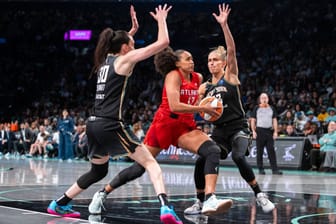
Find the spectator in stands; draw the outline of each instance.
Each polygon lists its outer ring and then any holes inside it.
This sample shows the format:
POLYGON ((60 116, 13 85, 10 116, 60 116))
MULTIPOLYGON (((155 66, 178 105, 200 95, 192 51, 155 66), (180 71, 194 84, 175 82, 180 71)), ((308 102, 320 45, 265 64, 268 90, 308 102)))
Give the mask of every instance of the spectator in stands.
POLYGON ((43 155, 47 155, 45 146, 47 145, 49 136, 50 136, 50 133, 46 131, 44 125, 40 125, 39 127, 39 131, 40 130, 34 143, 32 144, 31 145, 29 153, 27 156, 27 157, 31 157, 35 155, 37 153, 40 159, 43 155))
POLYGON ((294 122, 294 118, 292 110, 289 109, 285 111, 287 112, 282 116, 281 117, 279 121, 279 123, 281 123, 287 125, 293 125, 294 122))
POLYGON ((286 133, 286 127, 287 125, 280 122, 278 122, 277 131, 279 137, 284 137, 286 133))
POLYGON ((74 127, 75 127, 73 118, 69 116, 69 113, 67 109, 62 110, 62 114, 59 118, 57 123, 57 127, 59 132, 59 141, 58 154, 58 158, 61 160, 70 160, 74 158, 73 137, 74 127))
POLYGON ((39 124, 37 120, 35 120, 31 122, 30 128, 33 133, 34 136, 33 139, 32 143, 33 142, 36 140, 37 136, 40 131, 39 128, 39 124))
POLYGON ((285 137, 295 137, 297 136, 296 131, 294 127, 294 126, 289 124, 289 125, 286 126, 285 137))
POLYGON ((142 128, 142 124, 141 121, 138 121, 134 123, 132 127, 134 133, 141 142, 143 140, 145 136, 144 131, 142 128))
POLYGON ((309 120, 308 119, 304 126, 303 133, 304 136, 313 135, 317 135, 317 131, 316 124, 309 120))
POLYGON ((328 123, 331 121, 332 121, 336 122, 336 108, 332 107, 328 107, 327 112, 328 112, 328 116, 325 121, 328 123))
POLYGON ((323 164, 323 170, 326 171, 331 172, 335 172, 336 170, 336 122, 334 121, 330 121, 328 125, 328 133, 324 134, 319 140, 320 147, 320 151, 325 153, 323 164))
POLYGON ((303 135, 304 127, 307 121, 307 119, 303 112, 299 111, 301 112, 296 112, 295 114, 294 123, 293 121, 294 125, 295 129, 296 129, 297 133, 303 135))
POLYGON ((87 160, 88 158, 88 141, 86 133, 86 128, 85 124, 81 124, 77 125, 75 137, 75 145, 76 159, 83 159, 87 160))
POLYGON ((11 122, 10 125, 10 131, 13 133, 17 132, 19 129, 19 124, 18 120, 15 120, 11 122))
POLYGON ((29 141, 30 140, 26 137, 27 135, 25 132, 25 125, 24 123, 20 123, 20 127, 19 131, 18 131, 14 133, 15 139, 13 142, 13 144, 14 152, 20 154, 24 154, 28 153, 27 140, 29 141))
POLYGON ((326 119, 328 116, 327 107, 324 105, 323 104, 320 108, 320 111, 318 115, 317 114, 317 118, 320 123, 320 127, 322 131, 322 133, 326 133, 327 131, 327 124, 326 119))
POLYGON ((298 118, 298 116, 306 114, 304 113, 304 109, 301 107, 303 107, 300 103, 296 103, 294 107, 294 112, 295 110, 294 115, 294 120, 298 118))
POLYGON ((50 120, 48 118, 44 118, 43 121, 43 125, 45 126, 45 130, 51 134, 52 132, 53 134, 53 128, 51 124, 50 125, 50 120))
POLYGON ((4 154, 5 153, 5 149, 7 144, 7 137, 5 132, 4 125, 3 123, 0 123, 0 156, 4 154))
POLYGON ((48 142, 46 146, 46 150, 47 156, 44 157, 47 158, 54 158, 58 155, 59 139, 59 131, 58 131, 55 126, 52 130, 52 133, 48 140, 48 142))
POLYGON ((306 112, 307 120, 308 121, 312 121, 310 122, 316 123, 317 126, 320 127, 320 123, 319 121, 312 110, 310 110, 306 112))
POLYGON ((3 132, 1 134, 2 144, 3 150, 3 154, 5 154, 5 157, 9 158, 13 152, 13 142, 15 139, 14 134, 10 129, 10 123, 5 123, 4 126, 3 132))

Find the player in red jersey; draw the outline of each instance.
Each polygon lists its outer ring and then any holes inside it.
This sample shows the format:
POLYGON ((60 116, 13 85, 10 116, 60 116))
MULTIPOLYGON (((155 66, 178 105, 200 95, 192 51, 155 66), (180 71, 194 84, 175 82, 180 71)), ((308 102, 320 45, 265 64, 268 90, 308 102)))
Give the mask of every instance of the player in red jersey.
MULTIPOLYGON (((198 98, 198 89, 202 81, 202 75, 198 73, 194 72, 194 64, 192 56, 188 51, 182 50, 178 50, 174 52, 169 47, 155 56, 154 61, 156 68, 161 74, 165 75, 165 79, 162 97, 162 102, 145 137, 144 143, 154 157, 158 155, 162 149, 166 149, 171 145, 177 146, 199 155, 207 161, 203 171, 205 182, 205 190, 203 193, 205 200, 202 213, 209 215, 227 211, 232 205, 232 200, 218 200, 214 194, 217 180, 220 156, 220 149, 206 134, 196 128, 196 124, 194 120, 194 113, 203 111, 212 115, 218 115, 217 109, 210 106, 197 106, 198 98)), ((133 165, 123 170, 107 185, 100 191, 96 192, 89 207, 90 213, 95 214, 101 213, 101 209, 108 193, 130 181, 140 177, 146 170, 136 162, 133 165)))

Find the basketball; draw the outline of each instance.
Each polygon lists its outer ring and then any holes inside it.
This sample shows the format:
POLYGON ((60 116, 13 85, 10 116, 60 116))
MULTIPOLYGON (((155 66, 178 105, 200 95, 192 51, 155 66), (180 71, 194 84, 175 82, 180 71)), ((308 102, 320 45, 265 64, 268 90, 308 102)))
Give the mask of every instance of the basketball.
POLYGON ((219 116, 211 116, 211 115, 204 112, 200 112, 200 115, 204 120, 213 122, 214 121, 218 120, 221 115, 222 115, 223 109, 223 105, 221 101, 214 97, 204 97, 206 98, 202 99, 199 105, 201 106, 206 105, 210 105, 212 107, 218 107, 217 112, 221 113, 220 114, 219 116))

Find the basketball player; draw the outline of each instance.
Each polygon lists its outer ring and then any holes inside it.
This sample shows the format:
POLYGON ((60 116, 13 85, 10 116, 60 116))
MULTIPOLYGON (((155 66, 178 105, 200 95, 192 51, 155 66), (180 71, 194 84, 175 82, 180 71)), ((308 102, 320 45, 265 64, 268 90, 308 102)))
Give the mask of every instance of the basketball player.
MULTIPOLYGON (((145 137, 144 143, 155 158, 162 149, 167 149, 171 145, 177 146, 204 157, 204 166, 202 172, 205 189, 203 195, 205 200, 202 213, 210 215, 216 213, 221 213, 227 211, 232 205, 232 200, 218 200, 214 194, 217 180, 220 155, 220 148, 203 132, 196 128, 196 124, 194 118, 194 113, 203 111, 212 115, 219 115, 216 107, 212 109, 211 105, 199 106, 194 105, 198 102, 198 89, 202 81, 201 74, 194 72, 194 62, 191 54, 184 50, 177 50, 175 53, 169 48, 155 56, 154 61, 156 68, 161 74, 165 75, 165 79, 162 96, 162 102, 156 113, 152 123, 145 137)), ((99 214, 108 193, 128 182, 141 176, 145 171, 143 167, 138 163, 134 163, 133 165, 123 170, 107 185, 100 191, 95 194, 89 208, 89 212, 93 214, 99 214)))
MULTIPOLYGON (((261 191, 251 167, 246 160, 245 156, 247 152, 250 139, 250 133, 240 97, 239 87, 240 83, 238 76, 238 69, 236 55, 235 44, 228 25, 228 17, 231 10, 228 5, 223 4, 219 6, 219 15, 213 13, 213 16, 220 25, 223 31, 227 48, 226 52, 223 46, 218 47, 210 52, 208 56, 208 68, 212 76, 212 78, 200 86, 200 97, 213 96, 222 101, 223 105, 223 112, 220 118, 213 122, 214 126, 213 132, 211 137, 221 148, 221 159, 225 159, 230 152, 232 152, 232 158, 239 169, 241 175, 250 186, 254 192, 257 199, 257 203, 262 206, 263 212, 271 212, 274 208, 274 204, 268 200, 266 194, 261 191)), ((183 212, 188 215, 195 214, 200 214, 203 205, 202 196, 204 190, 204 179, 202 173, 203 168, 205 165, 205 161, 203 157, 199 157, 195 166, 195 181, 197 197, 196 203, 183 212)))
MULTIPOLYGON (((134 67, 138 62, 148 58, 166 48, 169 44, 169 39, 166 18, 172 6, 166 5, 155 7, 155 12, 150 12, 151 16, 155 19, 158 25, 158 38, 154 43, 142 48, 134 49, 134 41, 132 36, 125 31, 119 30, 115 31, 108 27, 102 31, 99 37, 94 56, 94 71, 97 75, 97 86, 94 107, 94 116, 91 116, 87 124, 87 131, 91 169, 80 177, 60 198, 51 202, 48 208, 49 213, 66 217, 79 217, 80 213, 73 210, 69 202, 76 196, 91 185, 102 179, 107 175, 110 156, 126 154, 132 159, 143 165, 148 172, 161 205, 161 214, 160 218, 163 223, 171 223, 180 224, 182 223, 175 213, 173 209, 169 208, 162 177, 162 172, 160 167, 148 150, 140 143, 132 133, 123 123, 122 113, 124 110, 124 97, 128 79, 131 74, 134 67)), ((131 9, 132 21, 134 21, 135 11, 131 9)))

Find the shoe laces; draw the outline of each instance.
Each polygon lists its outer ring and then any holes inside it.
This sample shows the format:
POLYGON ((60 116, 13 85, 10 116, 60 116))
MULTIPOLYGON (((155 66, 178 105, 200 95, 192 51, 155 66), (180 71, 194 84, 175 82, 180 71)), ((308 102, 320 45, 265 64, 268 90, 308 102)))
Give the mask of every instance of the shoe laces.
POLYGON ((198 200, 190 207, 195 210, 202 207, 202 203, 198 200))
POLYGON ((207 200, 205 201, 208 202, 210 204, 217 204, 218 202, 218 200, 215 195, 213 195, 207 200))
POLYGON ((104 206, 104 202, 106 199, 106 195, 103 191, 102 193, 99 193, 99 203, 104 210, 106 210, 104 206))
POLYGON ((72 210, 72 205, 71 204, 67 204, 67 205, 58 206, 62 208, 60 209, 67 210, 72 210))
POLYGON ((267 205, 268 201, 268 196, 264 193, 259 193, 257 196, 257 200, 258 204, 261 204, 259 205, 263 206, 267 205))
POLYGON ((58 206, 59 208, 60 209, 64 211, 66 213, 72 213, 76 212, 72 209, 72 205, 70 204, 66 204, 68 205, 58 206))

